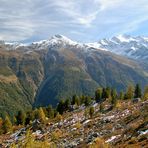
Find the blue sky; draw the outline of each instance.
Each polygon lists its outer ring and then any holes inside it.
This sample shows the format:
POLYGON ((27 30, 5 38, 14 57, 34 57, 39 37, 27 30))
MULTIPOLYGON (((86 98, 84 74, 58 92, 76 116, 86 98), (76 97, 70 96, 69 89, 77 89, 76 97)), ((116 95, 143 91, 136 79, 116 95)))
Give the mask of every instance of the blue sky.
POLYGON ((148 36, 148 0, 85 0, 21 0, 0 0, 0 40, 12 41, 29 42, 47 39, 56 34, 61 34, 66 36, 74 40, 84 42, 89 42, 96 41, 102 38, 109 38, 116 35, 123 34, 127 34, 137 36, 139 35, 148 36))

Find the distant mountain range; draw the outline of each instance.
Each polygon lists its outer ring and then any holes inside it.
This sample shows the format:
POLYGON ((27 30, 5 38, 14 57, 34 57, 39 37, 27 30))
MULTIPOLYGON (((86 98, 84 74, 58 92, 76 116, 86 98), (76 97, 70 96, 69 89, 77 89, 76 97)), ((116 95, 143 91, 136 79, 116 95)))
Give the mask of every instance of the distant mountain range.
POLYGON ((139 37, 133 37, 126 35, 119 35, 119 36, 111 38, 112 39, 103 39, 98 42, 94 43, 87 44, 95 48, 101 48, 105 50, 113 52, 113 53, 121 55, 126 56, 133 59, 146 60, 144 61, 148 60, 148 37, 143 37, 137 36, 139 37))
POLYGON ((67 45, 79 47, 83 47, 87 49, 91 47, 94 48, 107 51, 113 52, 113 53, 121 55, 126 56, 133 59, 148 60, 148 37, 142 37, 140 36, 136 37, 132 37, 128 35, 121 35, 114 37, 113 37, 110 39, 103 39, 97 42, 91 43, 84 43, 84 44, 73 41, 64 36, 60 35, 56 35, 47 40, 43 40, 38 42, 34 42, 31 44, 13 43, 9 43, 2 41, 0 41, 0 44, 5 46, 7 50, 14 50, 20 48, 25 47, 25 49, 31 50, 35 49, 36 50, 41 50, 49 47, 55 45, 63 45, 67 46, 67 45))
POLYGON ((111 39, 104 39, 94 43, 80 43, 73 41, 62 35, 55 35, 49 39, 38 42, 34 42, 31 44, 9 43, 1 41, 0 44, 0 113, 8 112, 13 114, 19 109, 27 109, 33 106, 39 106, 41 105, 46 106, 49 104, 55 105, 59 99, 69 97, 75 94, 80 95, 85 94, 92 95, 95 89, 100 86, 111 86, 117 88, 117 90, 125 89, 127 85, 131 84, 140 83, 143 88, 148 82, 148 65, 147 61, 148 57, 148 38, 142 37, 118 36, 111 39))

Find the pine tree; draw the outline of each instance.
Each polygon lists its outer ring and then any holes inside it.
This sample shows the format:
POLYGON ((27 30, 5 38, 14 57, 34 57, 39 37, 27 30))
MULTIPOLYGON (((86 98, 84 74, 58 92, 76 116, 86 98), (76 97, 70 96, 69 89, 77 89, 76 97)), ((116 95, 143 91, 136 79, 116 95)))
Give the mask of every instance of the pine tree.
POLYGON ((57 121, 61 121, 62 119, 62 115, 58 113, 57 112, 56 119, 57 121))
POLYGON ((58 113, 63 114, 64 110, 65 112, 64 105, 65 104, 64 100, 60 100, 60 101, 57 106, 57 112, 60 112, 58 113))
POLYGON ((84 101, 85 106, 89 106, 91 102, 91 98, 88 96, 85 97, 85 103, 84 101))
POLYGON ((84 104, 85 100, 85 96, 84 95, 80 96, 80 100, 79 98, 80 101, 80 105, 84 104))
POLYGON ((78 106, 80 106, 80 98, 78 97, 76 97, 75 104, 78 106))
POLYGON ((0 116, 0 129, 1 129, 3 122, 3 120, 0 116))
POLYGON ((80 105, 80 101, 78 97, 79 96, 74 95, 72 98, 71 105, 78 105, 79 106, 80 105))
POLYGON ((93 105, 91 108, 90 106, 89 113, 90 117, 92 118, 93 115, 95 110, 94 109, 93 105))
POLYGON ((38 118, 41 122, 45 122, 46 118, 45 114, 41 106, 38 111, 38 118))
POLYGON ((124 92, 122 91, 120 91, 118 98, 118 99, 123 100, 124 98, 124 92))
POLYGON ((26 114, 22 111, 18 111, 18 113, 16 117, 17 123, 17 125, 21 124, 19 125, 24 125, 25 124, 26 114))
POLYGON ((47 115, 47 111, 46 107, 42 107, 42 109, 46 117, 49 117, 47 115))
POLYGON ((8 116, 6 116, 4 121, 3 122, 2 129, 4 134, 10 132, 12 132, 12 124, 8 116))
POLYGON ((25 125, 31 124, 29 123, 34 120, 34 114, 33 113, 35 112, 31 111, 28 111, 26 114, 25 125))
POLYGON ((102 98, 102 90, 103 89, 99 88, 95 91, 95 98, 96 102, 100 102, 102 98))
POLYGON ((144 90, 143 100, 144 98, 144 100, 148 100, 148 86, 146 86, 144 90))
POLYGON ((38 119, 39 115, 38 117, 38 109, 36 107, 35 110, 33 112, 34 119, 38 119))
POLYGON ((54 110, 50 104, 46 109, 48 119, 49 118, 53 118, 54 116, 54 110))
POLYGON ((102 90, 102 97, 104 100, 107 96, 106 93, 106 89, 104 87, 102 90))
POLYGON ((103 104, 101 102, 100 107, 100 112, 103 112, 103 104))
POLYGON ((114 108, 116 106, 117 102, 117 93, 115 89, 112 89, 111 94, 111 102, 114 108))
POLYGON ((13 116, 13 125, 17 124, 17 120, 15 116, 13 116))
POLYGON ((137 98, 141 98, 142 94, 140 85, 138 84, 136 84, 135 88, 134 97, 137 98))
POLYGON ((129 87, 128 85, 127 91, 125 95, 124 99, 132 99, 134 96, 134 89, 132 85, 130 85, 129 87))
POLYGON ((66 99, 64 104, 65 108, 65 111, 69 110, 70 104, 70 99, 66 99))
POLYGON ((88 108, 86 108, 84 112, 85 119, 87 119, 88 113, 88 108))
POLYGON ((109 87, 105 88, 103 88, 102 93, 102 98, 105 99, 109 98, 110 97, 110 93, 111 91, 109 87))
POLYGON ((3 132, 2 127, 3 124, 3 120, 0 116, 0 136, 3 132))
POLYGON ((112 88, 108 87, 106 89, 106 98, 109 98, 111 94, 111 89, 112 88))

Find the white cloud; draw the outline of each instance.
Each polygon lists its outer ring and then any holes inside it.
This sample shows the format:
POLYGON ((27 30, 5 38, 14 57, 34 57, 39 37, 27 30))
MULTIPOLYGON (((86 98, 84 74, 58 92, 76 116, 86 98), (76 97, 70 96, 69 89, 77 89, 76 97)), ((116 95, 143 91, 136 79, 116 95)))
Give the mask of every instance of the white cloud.
POLYGON ((96 19, 97 15, 98 14, 100 10, 100 6, 99 5, 97 6, 94 4, 96 3, 91 0, 86 0, 88 1, 82 0, 73 0, 69 1, 61 0, 55 0, 57 1, 53 1, 52 4, 60 14, 62 11, 62 15, 64 15, 68 17, 70 18, 68 19, 72 19, 72 22, 77 24, 84 25, 86 25, 83 27, 87 27, 91 26, 92 22, 96 19))
POLYGON ((107 9, 115 8, 121 6, 123 6, 121 5, 127 2, 127 0, 95 0, 95 2, 101 5, 101 10, 103 11, 107 9))
MULTIPOLYGON (((26 40, 31 39, 29 40, 44 38, 54 34, 61 33, 76 39, 77 39, 79 35, 79 39, 84 41, 86 35, 88 39, 96 39, 107 36, 111 35, 115 35, 119 33, 129 33, 136 32, 136 30, 140 28, 145 21, 148 21, 148 0, 130 0, 132 1, 126 0, 67 0, 69 1, 61 0, 22 0, 24 1, 16 0, 0 0, 0 39, 2 40, 13 41, 11 40, 17 41, 26 40)), ((147 29, 146 32, 148 33, 147 29)))

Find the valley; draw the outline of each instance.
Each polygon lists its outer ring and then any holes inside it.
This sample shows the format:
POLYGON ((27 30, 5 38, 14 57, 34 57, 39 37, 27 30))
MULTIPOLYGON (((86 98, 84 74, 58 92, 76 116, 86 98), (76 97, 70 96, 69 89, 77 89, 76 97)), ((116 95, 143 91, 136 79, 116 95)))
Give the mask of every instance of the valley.
POLYGON ((56 35, 47 40, 45 40, 27 45, 23 44, 17 44, 15 43, 11 44, 2 42, 0 45, 0 94, 0 104, 1 102, 0 110, 1 117, 2 116, 7 113, 11 115, 15 114, 18 109, 28 110, 30 108, 37 106, 48 106, 49 104, 56 105, 60 99, 67 98, 75 94, 80 95, 92 95, 96 88, 100 86, 103 87, 109 86, 117 88, 118 91, 124 90, 128 85, 133 84, 140 83, 143 89, 148 83, 148 65, 145 61, 141 60, 137 60, 127 57, 124 55, 119 55, 112 52, 93 47, 89 45, 75 42, 61 35, 56 35), (7 106, 10 106, 9 110, 7 110, 7 106))

